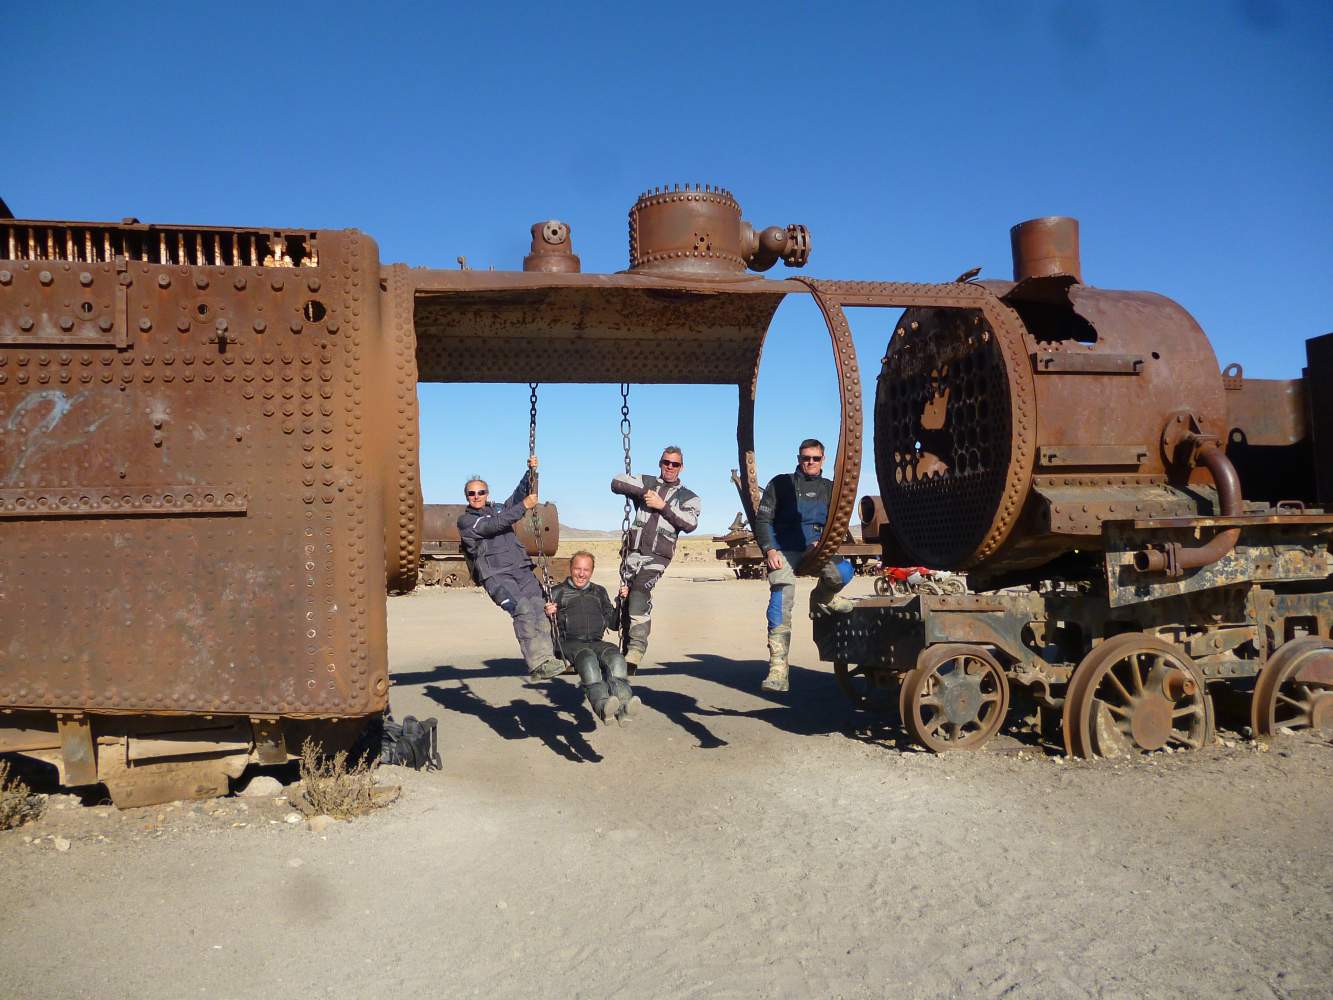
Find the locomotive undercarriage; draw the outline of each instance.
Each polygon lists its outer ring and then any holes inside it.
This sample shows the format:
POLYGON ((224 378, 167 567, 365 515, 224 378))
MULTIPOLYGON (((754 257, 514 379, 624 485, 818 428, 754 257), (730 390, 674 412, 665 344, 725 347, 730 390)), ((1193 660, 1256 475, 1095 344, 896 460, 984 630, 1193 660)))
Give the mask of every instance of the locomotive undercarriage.
MULTIPOLYGON (((1036 730, 1067 754, 1088 758, 1167 749, 1188 751, 1212 743, 1216 720, 1263 740, 1282 730, 1333 730, 1333 596, 1326 587, 1333 516, 1302 512, 1231 519, 1248 522, 1234 553, 1191 578, 1145 583, 1146 599, 1128 600, 1118 582, 1119 552, 1142 549, 1184 529, 1108 523, 1106 555, 1082 558, 1084 571, 1024 586, 961 596, 927 595, 862 599, 848 615, 816 619, 815 636, 822 659, 832 661, 839 686, 855 705, 870 711, 896 708, 910 740, 932 751, 980 749, 1001 731, 1015 700, 1027 706, 1036 730)), ((1218 519, 1196 519, 1205 533, 1218 519)))

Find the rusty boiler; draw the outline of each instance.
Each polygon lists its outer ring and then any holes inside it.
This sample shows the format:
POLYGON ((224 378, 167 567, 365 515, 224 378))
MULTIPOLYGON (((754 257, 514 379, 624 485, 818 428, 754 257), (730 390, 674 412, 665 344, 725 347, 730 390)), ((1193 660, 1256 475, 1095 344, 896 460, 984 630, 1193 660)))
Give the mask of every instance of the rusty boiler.
POLYGON ((1333 334, 1306 340, 1308 367, 1299 380, 1247 380, 1236 364, 1221 370, 1208 338, 1184 308, 1158 294, 1099 289, 1083 284, 1075 220, 1053 216, 1020 224, 1012 230, 1014 280, 976 282, 968 271, 950 287, 885 283, 821 284, 842 305, 905 306, 891 331, 876 392, 874 444, 883 516, 869 497, 862 519, 878 525, 886 561, 966 572, 971 592, 894 594, 860 600, 850 613, 815 622, 815 638, 845 694, 866 706, 895 690, 900 719, 913 741, 935 752, 978 749, 1000 732, 1015 697, 1042 736, 1073 756, 1094 757, 1199 749, 1212 742, 1217 716, 1263 740, 1284 731, 1333 729, 1333 494, 1321 470, 1333 463, 1333 334))
POLYGON ((145 226, 130 220, 117 225, 0 221, 0 549, 0 749, 47 754, 69 785, 104 781, 118 802, 156 801, 184 753, 203 755, 190 780, 199 795, 221 792, 254 750, 260 760, 281 761, 310 732, 334 746, 339 722, 382 712, 388 698, 384 589, 410 589, 418 568, 416 367, 410 319, 382 289, 375 242, 355 231, 285 231, 145 226))

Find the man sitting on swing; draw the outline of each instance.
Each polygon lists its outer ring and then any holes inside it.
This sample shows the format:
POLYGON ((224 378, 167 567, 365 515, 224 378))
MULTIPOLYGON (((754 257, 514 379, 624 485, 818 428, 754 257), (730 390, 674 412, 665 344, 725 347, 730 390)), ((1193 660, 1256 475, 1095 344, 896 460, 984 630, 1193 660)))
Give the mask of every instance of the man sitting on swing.
POLYGON ((549 628, 543 613, 544 595, 533 571, 533 564, 522 543, 514 533, 513 526, 537 504, 537 496, 533 489, 537 457, 528 458, 528 469, 513 493, 502 506, 490 503, 488 485, 480 478, 469 479, 464 487, 468 507, 458 519, 460 542, 474 569, 474 577, 495 604, 512 616, 514 630, 527 665, 529 680, 545 680, 563 673, 565 663, 554 656, 549 628))
MULTIPOLYGON (((588 702, 596 716, 605 724, 614 720, 622 725, 630 720, 642 704, 639 697, 633 694, 628 682, 626 661, 617 646, 603 640, 605 630, 618 628, 618 614, 605 589, 590 579, 595 566, 595 557, 589 551, 577 551, 571 557, 569 579, 553 587, 550 600, 545 606, 546 613, 557 626, 562 654, 579 675, 588 702)), ((619 592, 622 598, 628 594, 628 588, 622 584, 619 592)))
POLYGON ((632 674, 645 655, 651 626, 651 590, 667 568, 674 553, 679 534, 692 532, 698 527, 702 500, 679 481, 684 455, 676 445, 668 445, 663 451, 659 464, 660 477, 624 474, 613 477, 611 491, 631 498, 637 510, 620 570, 621 581, 628 587, 628 644, 626 658, 632 674))

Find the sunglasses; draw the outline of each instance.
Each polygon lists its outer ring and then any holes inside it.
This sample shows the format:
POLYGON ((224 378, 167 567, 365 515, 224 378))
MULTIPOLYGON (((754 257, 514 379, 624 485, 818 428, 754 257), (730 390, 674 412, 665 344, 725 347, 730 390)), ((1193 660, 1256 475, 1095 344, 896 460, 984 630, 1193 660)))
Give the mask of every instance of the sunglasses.
POLYGON ((821 462, 825 459, 823 455, 798 455, 798 460, 803 463, 816 463, 821 462))
POLYGON ((467 497, 479 497, 488 495, 488 490, 475 490, 477 491, 467 490, 465 492, 467 497))
POLYGON ((669 468, 678 468, 682 467, 683 463, 679 461, 673 461, 665 459, 660 459, 660 465, 669 468))

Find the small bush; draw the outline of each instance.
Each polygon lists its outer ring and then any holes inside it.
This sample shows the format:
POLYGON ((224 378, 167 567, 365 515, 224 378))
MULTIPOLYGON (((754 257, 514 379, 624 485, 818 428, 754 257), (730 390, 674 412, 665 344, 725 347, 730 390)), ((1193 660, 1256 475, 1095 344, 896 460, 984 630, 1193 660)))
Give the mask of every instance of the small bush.
POLYGON ((348 819, 365 814, 389 804, 397 798, 399 788, 377 786, 373 772, 373 763, 365 758, 349 768, 347 751, 339 751, 330 757, 324 755, 321 746, 307 738, 301 748, 300 771, 305 807, 311 815, 328 815, 338 819, 348 819))
POLYGON ((0 830, 12 829, 39 817, 42 810, 42 800, 32 793, 26 784, 18 777, 10 777, 9 762, 0 760, 0 830))

